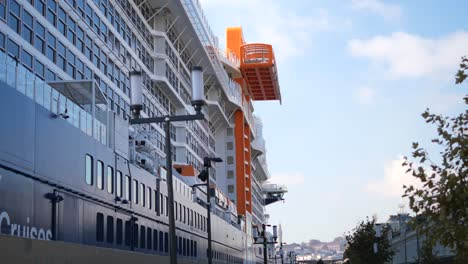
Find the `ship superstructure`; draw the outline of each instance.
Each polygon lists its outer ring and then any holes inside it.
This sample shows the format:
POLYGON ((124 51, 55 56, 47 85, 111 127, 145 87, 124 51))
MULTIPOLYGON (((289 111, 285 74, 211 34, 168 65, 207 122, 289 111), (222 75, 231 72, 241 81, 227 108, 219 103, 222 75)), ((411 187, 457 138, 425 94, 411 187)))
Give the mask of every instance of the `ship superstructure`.
POLYGON ((224 160, 211 170, 210 179, 214 183, 213 220, 214 259, 220 263, 255 263, 262 257, 252 244, 252 226, 266 222, 264 205, 282 199, 285 189, 271 199, 271 191, 263 186, 268 177, 261 120, 253 115, 253 102, 257 100, 281 100, 275 59, 272 47, 267 44, 245 44, 241 28, 229 28, 226 33, 227 45, 226 51, 219 50, 217 38, 212 34, 198 1, 126 0, 49 1, 0 0, 0 117, 4 125, 0 130, 0 214, 19 219, 19 225, 37 226, 35 234, 22 232, 0 221, 1 233, 30 238, 78 243, 167 256, 168 250, 166 170, 174 170, 175 204, 178 253, 186 261, 204 263, 206 243, 206 211, 203 206, 206 190, 193 191, 190 186, 199 182, 197 175, 202 170, 204 157, 220 157, 224 160), (135 70, 143 72, 144 98, 142 117, 148 117, 192 113, 190 73, 193 66, 203 66, 206 103, 203 110, 207 120, 173 123, 170 135, 165 135, 163 125, 129 125, 130 111, 130 72, 135 70), (174 168, 164 168, 166 147, 172 148, 174 168), (165 136, 171 137, 171 146, 165 144, 165 136))

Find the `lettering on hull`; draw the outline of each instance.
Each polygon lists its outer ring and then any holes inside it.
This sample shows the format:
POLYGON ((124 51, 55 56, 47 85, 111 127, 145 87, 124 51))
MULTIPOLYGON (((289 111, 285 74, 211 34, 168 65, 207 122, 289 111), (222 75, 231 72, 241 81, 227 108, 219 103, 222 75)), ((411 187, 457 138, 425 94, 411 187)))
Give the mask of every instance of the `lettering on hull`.
MULTIPOLYGON (((23 225, 12 223, 9 215, 6 211, 0 212, 0 234, 4 234, 13 236, 33 239, 46 240, 52 240, 52 233, 50 229, 38 228, 34 226, 27 225, 23 225)), ((29 216, 26 221, 29 223, 29 216)))

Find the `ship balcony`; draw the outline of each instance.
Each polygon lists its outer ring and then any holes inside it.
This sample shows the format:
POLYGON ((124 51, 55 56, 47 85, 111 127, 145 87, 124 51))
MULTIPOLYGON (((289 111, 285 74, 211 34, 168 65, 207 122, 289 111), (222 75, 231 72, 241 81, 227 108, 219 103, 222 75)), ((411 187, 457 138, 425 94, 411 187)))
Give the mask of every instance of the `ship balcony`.
POLYGON ((272 46, 267 44, 247 44, 242 46, 240 51, 241 55, 240 69, 248 85, 252 99, 255 100, 281 100, 281 97, 275 58, 272 46))

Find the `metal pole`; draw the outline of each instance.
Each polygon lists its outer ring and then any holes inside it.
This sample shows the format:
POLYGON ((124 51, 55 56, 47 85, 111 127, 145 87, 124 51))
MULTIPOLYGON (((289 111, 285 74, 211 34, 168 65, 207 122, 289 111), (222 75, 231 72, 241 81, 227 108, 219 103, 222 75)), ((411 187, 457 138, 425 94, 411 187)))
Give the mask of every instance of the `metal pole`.
POLYGON ((264 250, 263 248, 264 260, 264 264, 267 264, 268 263, 267 256, 267 248, 266 231, 266 225, 264 224, 262 224, 263 232, 263 242, 264 250))
POLYGON ((207 201, 206 199, 207 205, 207 224, 208 242, 207 254, 208 256, 208 264, 212 264, 212 243, 211 224, 211 208, 210 189, 210 182, 209 167, 205 168, 207 169, 208 175, 206 183, 206 187, 207 195, 206 193, 207 201))
POLYGON ((282 248, 283 244, 281 241, 280 245, 280 249, 281 259, 281 264, 284 264, 284 256, 282 248))
POLYGON ((165 140, 166 148, 166 158, 167 180, 168 203, 169 229, 169 240, 170 264, 177 264, 177 255, 176 246, 177 248, 176 239, 176 230, 174 212, 174 199, 173 186, 172 163, 172 154, 170 134, 170 118, 166 116, 165 123, 165 132, 166 136, 165 140))

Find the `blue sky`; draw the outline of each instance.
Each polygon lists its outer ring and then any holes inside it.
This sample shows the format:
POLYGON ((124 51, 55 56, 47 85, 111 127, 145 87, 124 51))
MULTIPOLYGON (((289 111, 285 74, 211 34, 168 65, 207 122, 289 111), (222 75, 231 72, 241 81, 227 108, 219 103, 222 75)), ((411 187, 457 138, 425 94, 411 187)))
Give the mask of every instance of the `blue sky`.
POLYGON ((255 103, 255 114, 262 116, 268 152, 267 158, 273 181, 286 184, 289 189, 285 202, 268 206, 272 224, 282 223, 285 242, 301 242, 314 238, 328 241, 351 229, 363 218, 376 214, 381 221, 385 221, 389 214, 396 213, 402 201, 402 184, 413 182, 401 166, 402 156, 410 154, 411 141, 428 142, 435 130, 424 122, 420 114, 428 107, 439 113, 455 114, 465 107, 462 103, 463 88, 454 85, 454 77, 460 57, 468 54, 468 1, 452 1, 314 0, 201 0, 203 8, 213 30, 224 48, 225 27, 242 25, 246 42, 271 43, 275 49, 283 100, 282 106, 277 102, 255 103))

